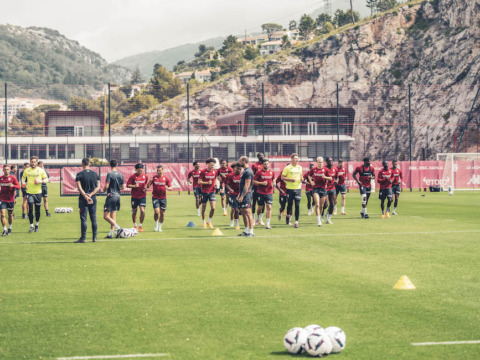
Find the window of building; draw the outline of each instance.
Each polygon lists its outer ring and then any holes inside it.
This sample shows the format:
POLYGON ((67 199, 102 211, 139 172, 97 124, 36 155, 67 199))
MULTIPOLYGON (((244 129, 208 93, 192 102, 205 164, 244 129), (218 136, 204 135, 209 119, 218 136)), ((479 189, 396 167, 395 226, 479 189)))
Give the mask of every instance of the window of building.
POLYGON ((10 145, 10 155, 11 159, 18 159, 18 145, 10 145))
POLYGON ((83 137, 84 135, 84 127, 82 126, 75 126, 74 129, 74 136, 77 137, 83 137))
POLYGON ((74 133, 75 131, 73 126, 67 127, 63 126, 59 126, 57 127, 56 128, 56 136, 74 136, 74 133))
POLYGON ((48 156, 48 158, 53 159, 57 158, 56 157, 56 145, 51 145, 53 144, 49 145, 48 156))
POLYGON ((60 159, 65 159, 66 153, 65 145, 63 144, 58 144, 58 153, 57 158, 60 159))
POLYGON ((67 159, 74 159, 75 157, 75 144, 71 144, 67 145, 67 159))
POLYGON ((292 135, 292 123, 290 122, 283 122, 282 125, 282 135, 292 135))

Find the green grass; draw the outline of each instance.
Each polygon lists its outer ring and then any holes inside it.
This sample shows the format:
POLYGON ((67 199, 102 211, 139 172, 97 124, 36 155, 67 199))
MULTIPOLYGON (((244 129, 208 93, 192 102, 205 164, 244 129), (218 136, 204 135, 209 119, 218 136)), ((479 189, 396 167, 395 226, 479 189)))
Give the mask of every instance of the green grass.
MULTIPOLYGON (((456 193, 452 198, 445 194, 402 193, 400 200, 399 216, 386 219, 379 218, 379 202, 374 193, 369 206, 370 220, 359 218, 360 199, 357 193, 347 196, 348 216, 334 216, 334 225, 316 228, 314 216, 306 217, 306 198, 302 204, 301 228, 294 229, 272 219, 273 230, 256 229, 256 238, 236 238, 237 231, 229 228, 227 218, 216 215, 213 223, 224 233, 224 237, 211 237, 211 230, 184 228, 188 221, 201 222, 195 215, 192 196, 170 195, 163 233, 154 233, 150 200, 147 209, 146 231, 134 239, 73 245, 80 232, 76 198, 59 198, 57 186, 50 185, 50 207, 71 206, 76 210, 73 214, 54 214, 50 219, 42 215, 39 234, 27 234, 28 220, 20 220, 20 205, 15 209, 14 235, 0 239, 0 356, 2 360, 41 359, 72 356, 154 353, 168 353, 169 359, 289 359, 282 345, 283 334, 292 327, 317 323, 323 326, 340 326, 347 334, 347 348, 333 359, 479 359, 480 344, 414 347, 411 342, 480 340, 480 274, 477 263, 480 250, 479 193, 456 193), (407 275, 416 286, 417 290, 392 290, 393 286, 402 275, 407 275)), ((118 219, 121 225, 130 227, 129 199, 124 197, 118 219)), ((108 226, 101 216, 104 198, 99 198, 100 239, 108 232, 108 226)), ((275 215, 279 205, 274 202, 275 215)))

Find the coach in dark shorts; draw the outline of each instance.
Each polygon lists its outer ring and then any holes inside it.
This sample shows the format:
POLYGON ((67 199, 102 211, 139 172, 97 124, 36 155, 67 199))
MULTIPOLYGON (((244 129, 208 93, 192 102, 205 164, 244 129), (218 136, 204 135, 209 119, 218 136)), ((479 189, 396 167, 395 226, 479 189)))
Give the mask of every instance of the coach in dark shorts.
POLYGON ((252 169, 248 165, 249 160, 247 156, 242 156, 239 161, 244 170, 242 174, 239 186, 239 195, 237 198, 238 203, 244 219, 245 229, 243 233, 239 234, 240 236, 254 237, 254 221, 251 208, 253 180, 254 176, 252 169))
POLYGON ((87 227, 87 213, 89 214, 92 226, 93 238, 93 242, 96 242, 97 238, 97 229, 96 208, 97 202, 96 195, 100 188, 100 179, 98 174, 90 169, 90 159, 84 158, 82 161, 82 165, 83 171, 79 172, 76 177, 76 183, 80 194, 79 197, 79 205, 81 224, 81 237, 74 243, 85 243, 87 227))

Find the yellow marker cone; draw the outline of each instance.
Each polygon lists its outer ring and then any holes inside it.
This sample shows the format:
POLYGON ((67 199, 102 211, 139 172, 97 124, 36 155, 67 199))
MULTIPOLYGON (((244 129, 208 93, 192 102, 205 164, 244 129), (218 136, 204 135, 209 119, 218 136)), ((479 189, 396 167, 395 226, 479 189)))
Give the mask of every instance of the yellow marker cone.
POLYGON ((221 236, 224 234, 219 230, 221 229, 217 228, 213 231, 212 235, 215 236, 221 236))
POLYGON ((414 289, 416 288, 414 285, 407 276, 404 275, 399 279, 393 288, 396 289, 402 289, 406 290, 410 289, 414 289))

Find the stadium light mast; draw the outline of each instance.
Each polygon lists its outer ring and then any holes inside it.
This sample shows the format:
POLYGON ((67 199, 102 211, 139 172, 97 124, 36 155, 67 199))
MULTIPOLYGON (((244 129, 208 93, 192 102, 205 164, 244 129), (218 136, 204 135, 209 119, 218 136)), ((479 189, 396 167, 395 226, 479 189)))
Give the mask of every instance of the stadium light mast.
POLYGON ((111 160, 111 94, 110 83, 108 83, 108 125, 109 144, 109 156, 108 158, 110 162, 111 160))
POLYGON ((8 122, 7 95, 7 83, 6 81, 4 85, 5 87, 5 111, 4 109, 5 115, 5 147, 4 151, 5 163, 6 165, 8 162, 8 141, 7 137, 8 129, 8 122))
MULTIPOLYGON (((187 83, 187 165, 187 172, 190 166, 190 127, 189 108, 189 83, 187 83)), ((189 189, 188 194, 190 194, 190 190, 189 189)))
POLYGON ((337 154, 339 160, 340 158, 340 136, 339 117, 339 84, 337 83, 337 122, 337 154))
POLYGON ((264 83, 262 83, 262 151, 264 155, 265 153, 265 115, 264 96, 264 83))

